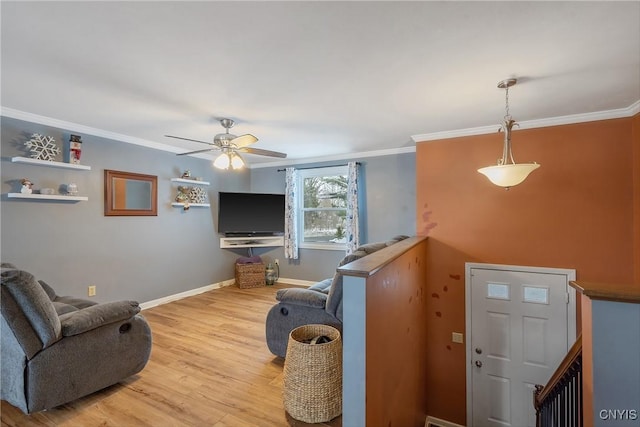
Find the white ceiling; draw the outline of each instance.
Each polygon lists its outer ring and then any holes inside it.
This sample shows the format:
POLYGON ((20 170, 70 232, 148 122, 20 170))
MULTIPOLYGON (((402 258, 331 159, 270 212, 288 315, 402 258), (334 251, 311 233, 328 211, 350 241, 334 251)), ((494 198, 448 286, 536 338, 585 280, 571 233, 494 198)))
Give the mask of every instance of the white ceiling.
MULTIPOLYGON (((4 115, 19 116, 23 112, 117 135, 130 142, 157 144, 176 151, 190 151, 206 147, 163 137, 168 134, 209 141, 222 130, 216 117, 229 117, 237 121, 233 134, 253 133, 260 139, 255 148, 287 152, 292 160, 383 150, 404 150, 415 145, 411 136, 498 125, 504 114, 504 91, 495 87, 500 80, 516 76, 520 82, 510 90, 511 115, 519 122, 631 108, 640 100, 640 2, 380 2, 166 2, 162 1, 112 2, 13 2, 1 1, 2 28, 1 101, 4 115)), ((252 164, 276 159, 248 155, 252 164)))

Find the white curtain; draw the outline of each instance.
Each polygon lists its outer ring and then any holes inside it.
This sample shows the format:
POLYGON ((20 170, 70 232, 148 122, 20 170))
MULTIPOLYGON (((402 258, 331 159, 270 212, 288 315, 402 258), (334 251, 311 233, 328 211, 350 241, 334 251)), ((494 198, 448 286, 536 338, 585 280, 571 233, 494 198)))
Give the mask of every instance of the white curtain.
POLYGON ((359 219, 358 196, 359 166, 357 162, 348 162, 347 198, 346 233, 346 253, 351 255, 359 245, 359 219))
POLYGON ((298 259, 297 225, 297 207, 296 203, 297 191, 297 170, 291 167, 286 169, 285 196, 285 223, 284 250, 285 258, 290 259, 298 259))

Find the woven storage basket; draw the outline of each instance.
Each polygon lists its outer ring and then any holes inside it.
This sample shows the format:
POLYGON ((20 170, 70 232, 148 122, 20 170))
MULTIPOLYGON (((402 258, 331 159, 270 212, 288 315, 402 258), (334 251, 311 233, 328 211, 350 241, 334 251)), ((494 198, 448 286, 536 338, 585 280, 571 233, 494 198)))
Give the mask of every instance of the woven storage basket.
POLYGON ((339 331, 331 326, 312 324, 296 328, 290 332, 284 367, 283 389, 284 395, 284 409, 295 419, 309 423, 315 423, 328 421, 342 414, 342 343, 339 331), (322 344, 310 344, 303 342, 322 335, 329 337, 332 341, 322 344))
POLYGON ((235 263, 235 280, 239 288, 252 288, 265 286, 265 268, 264 263, 241 264, 235 263))

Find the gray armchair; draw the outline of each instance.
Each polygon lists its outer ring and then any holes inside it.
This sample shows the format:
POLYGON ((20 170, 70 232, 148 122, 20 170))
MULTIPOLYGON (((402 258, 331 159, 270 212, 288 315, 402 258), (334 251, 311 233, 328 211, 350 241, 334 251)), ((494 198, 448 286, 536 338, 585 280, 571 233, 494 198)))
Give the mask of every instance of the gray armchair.
POLYGON ((140 308, 137 302, 125 301, 97 304, 91 301, 67 297, 59 297, 52 288, 42 281, 38 281, 29 273, 4 262, 1 267, 1 292, 0 349, 1 399, 17 407, 27 414, 56 407, 114 384, 142 370, 148 361, 151 348, 151 331, 145 319, 139 314, 140 308))
MULTIPOLYGON (((334 276, 319 282, 307 288, 290 288, 277 290, 276 298, 279 302, 273 306, 267 314, 266 323, 266 339, 269 350, 276 356, 285 357, 290 332, 297 327, 309 324, 323 324, 335 327, 342 332, 343 312, 343 277, 337 271, 334 276)), ((340 267, 407 238, 408 236, 400 235, 386 242, 371 243, 360 246, 351 254, 344 257, 338 265, 340 267)))

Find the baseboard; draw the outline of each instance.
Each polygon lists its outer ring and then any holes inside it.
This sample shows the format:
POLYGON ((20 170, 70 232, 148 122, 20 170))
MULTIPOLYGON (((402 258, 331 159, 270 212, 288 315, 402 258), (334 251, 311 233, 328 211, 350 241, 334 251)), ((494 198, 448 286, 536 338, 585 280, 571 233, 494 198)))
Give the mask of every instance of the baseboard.
POLYGON ((178 300, 188 297, 196 295, 215 289, 217 289, 235 284, 235 278, 227 280, 191 290, 168 296, 154 300, 146 302, 140 304, 141 309, 144 310, 178 300))
POLYGON ((290 285, 308 287, 318 282, 313 281, 311 281, 296 279, 284 278, 280 277, 278 280, 278 283, 288 284, 290 285))
POLYGON ((451 422, 436 418, 428 415, 425 421, 425 427, 466 427, 461 425, 451 422))
MULTIPOLYGON (((140 304, 141 309, 144 310, 188 297, 200 294, 212 290, 236 284, 234 279, 227 280, 187 291, 146 302, 140 304)), ((283 278, 279 278, 278 282, 290 285, 306 287, 311 286, 317 282, 295 279, 283 278)))

